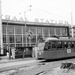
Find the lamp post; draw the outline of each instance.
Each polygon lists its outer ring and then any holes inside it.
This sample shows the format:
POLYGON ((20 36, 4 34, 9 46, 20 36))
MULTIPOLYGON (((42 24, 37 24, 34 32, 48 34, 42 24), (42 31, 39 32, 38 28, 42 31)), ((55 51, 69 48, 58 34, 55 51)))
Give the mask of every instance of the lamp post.
POLYGON ((3 54, 3 39, 2 36, 3 38, 2 33, 2 18, 1 7, 1 0, 0 1, 0 47, 1 49, 0 54, 3 54))
MULTIPOLYGON (((26 48, 27 47, 27 33, 26 33, 26 13, 27 11, 31 11, 31 9, 29 9, 23 12, 24 13, 24 19, 25 19, 26 48)), ((23 58, 24 58, 24 52, 23 52, 23 58)), ((18 14, 21 14, 22 12, 18 14)), ((25 50, 24 50, 25 51, 25 50)))
POLYGON ((26 13, 27 11, 31 11, 31 9, 29 9, 25 11, 18 14, 24 13, 25 24, 25 28, 26 40, 26 48, 27 46, 27 39, 26 28, 26 13))
POLYGON ((10 51, 11 53, 10 48, 10 41, 9 34, 10 28, 9 30, 8 19, 7 21, 7 44, 9 45, 7 45, 9 53, 9 59, 11 59, 11 58, 10 51))
POLYGON ((24 12, 25 24, 25 28, 26 40, 26 48, 27 46, 27 38, 26 27, 26 13, 27 11, 31 11, 31 9, 28 9, 28 10, 24 12))

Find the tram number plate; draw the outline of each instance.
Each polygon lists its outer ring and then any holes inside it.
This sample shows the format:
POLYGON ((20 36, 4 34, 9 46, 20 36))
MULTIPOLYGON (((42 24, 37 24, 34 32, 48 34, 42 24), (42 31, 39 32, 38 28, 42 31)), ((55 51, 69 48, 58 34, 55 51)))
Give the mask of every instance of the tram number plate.
POLYGON ((71 53, 71 49, 67 49, 67 53, 71 53))

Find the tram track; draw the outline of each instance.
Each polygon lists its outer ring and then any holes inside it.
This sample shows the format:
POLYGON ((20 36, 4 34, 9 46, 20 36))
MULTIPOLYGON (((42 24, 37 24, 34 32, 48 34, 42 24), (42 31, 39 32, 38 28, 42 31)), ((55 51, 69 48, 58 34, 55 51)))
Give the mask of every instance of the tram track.
MULTIPOLYGON (((57 75, 55 74, 51 74, 52 72, 56 72, 54 71, 52 70, 57 70, 58 71, 59 70, 64 73, 65 71, 65 75, 69 74, 68 73, 66 69, 66 72, 65 70, 60 68, 62 63, 64 62, 65 63, 74 63, 75 65, 75 61, 74 58, 70 58, 72 59, 65 59, 56 61, 52 61, 49 63, 53 63, 53 66, 49 68, 47 68, 47 70, 42 71, 34 75, 57 75), (59 63, 59 64, 58 65, 58 63, 59 63), (57 64, 57 65, 56 66, 56 64, 57 64)), ((46 63, 46 64, 50 64, 48 63, 50 62, 46 63)), ((71 69, 71 71, 72 71, 72 70, 71 69)), ((70 72, 69 71, 69 73, 70 73, 70 72)), ((74 73, 74 75, 75 75, 75 74, 74 73)))
MULTIPOLYGON (((58 67, 56 66, 50 66, 52 65, 49 66, 45 69, 40 72, 39 72, 34 75, 48 75, 48 74, 52 69, 58 67)), ((49 65, 49 63, 45 63, 44 62, 45 66, 49 65)))
POLYGON ((39 66, 35 64, 40 61, 36 61, 36 62, 29 64, 28 64, 24 65, 26 64, 15 66, 3 68, 0 69, 0 75, 3 74, 1 75, 8 75, 8 73, 10 74, 13 73, 11 74, 16 73, 20 71, 27 70, 25 71, 36 68, 36 67, 40 67, 39 66), (5 74, 5 73, 6 73, 7 74, 5 74))
MULTIPOLYGON (((18 72, 31 70, 31 69, 35 70, 33 69, 38 69, 44 65, 46 65, 46 62, 42 62, 44 61, 40 62, 34 65, 33 64, 30 66, 25 66, 17 68, 6 70, 2 71, 0 74, 1 75, 1 74, 4 75, 4 74, 7 75, 13 74, 17 75, 18 72)), ((36 75, 37 72, 37 75, 38 75, 37 71, 35 74, 36 75)), ((42 70, 42 69, 41 68, 41 70, 42 70)), ((32 73, 32 75, 33 75, 33 74, 32 73)))

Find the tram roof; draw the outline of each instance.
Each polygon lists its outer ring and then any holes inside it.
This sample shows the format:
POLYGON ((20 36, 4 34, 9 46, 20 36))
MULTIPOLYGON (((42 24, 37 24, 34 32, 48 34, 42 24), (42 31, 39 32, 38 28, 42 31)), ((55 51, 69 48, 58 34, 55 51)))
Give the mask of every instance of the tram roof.
POLYGON ((75 38, 65 37, 60 38, 59 36, 59 38, 49 37, 50 38, 46 38, 45 41, 46 42, 51 40, 54 41, 75 41, 75 38))
POLYGON ((57 38, 51 37, 47 37, 49 38, 45 38, 45 42, 49 41, 50 40, 57 40, 57 38))

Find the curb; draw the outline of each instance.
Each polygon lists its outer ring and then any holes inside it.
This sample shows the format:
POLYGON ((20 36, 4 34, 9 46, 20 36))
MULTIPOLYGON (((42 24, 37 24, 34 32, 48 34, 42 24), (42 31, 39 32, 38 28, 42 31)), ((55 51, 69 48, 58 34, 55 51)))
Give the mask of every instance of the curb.
POLYGON ((33 60, 35 60, 35 58, 22 58, 20 59, 10 59, 0 60, 0 64, 13 62, 22 61, 33 60))

